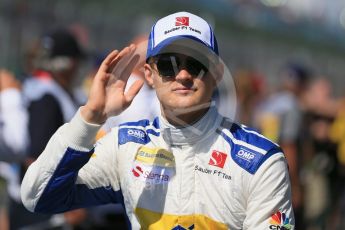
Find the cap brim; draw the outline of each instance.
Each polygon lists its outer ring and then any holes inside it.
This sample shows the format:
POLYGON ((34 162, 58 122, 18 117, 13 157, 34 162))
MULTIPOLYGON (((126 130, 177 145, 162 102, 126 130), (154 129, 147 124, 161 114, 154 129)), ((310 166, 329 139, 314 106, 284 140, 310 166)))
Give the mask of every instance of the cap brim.
POLYGON ((210 52, 218 56, 213 50, 212 47, 211 47, 201 40, 192 36, 184 35, 182 36, 177 36, 171 37, 163 41, 155 47, 149 51, 147 52, 146 61, 151 57, 164 53, 179 53, 188 55, 195 54, 201 54, 203 53, 208 55, 210 52))

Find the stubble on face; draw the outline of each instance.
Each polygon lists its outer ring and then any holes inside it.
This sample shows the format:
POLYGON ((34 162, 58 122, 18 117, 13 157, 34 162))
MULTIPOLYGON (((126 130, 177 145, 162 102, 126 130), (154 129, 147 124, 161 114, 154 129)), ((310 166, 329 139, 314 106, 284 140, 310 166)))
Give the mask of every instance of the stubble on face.
POLYGON ((161 104, 162 114, 171 124, 182 126, 194 123, 202 117, 207 111, 210 106, 213 92, 216 86, 216 82, 210 74, 206 74, 201 78, 192 77, 187 81, 179 82, 175 78, 164 79, 157 74, 154 77, 154 81, 156 92, 161 104))

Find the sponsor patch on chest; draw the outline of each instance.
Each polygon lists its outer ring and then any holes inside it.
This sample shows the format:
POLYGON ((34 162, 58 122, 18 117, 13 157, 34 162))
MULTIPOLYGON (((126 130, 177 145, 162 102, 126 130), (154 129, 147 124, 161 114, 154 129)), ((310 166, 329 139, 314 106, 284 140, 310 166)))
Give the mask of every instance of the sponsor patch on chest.
POLYGON ((157 166, 148 166, 143 164, 135 163, 134 163, 131 171, 134 178, 138 180, 142 181, 148 184, 164 184, 169 182, 174 174, 174 168, 168 168, 157 166))
POLYGON ((175 166, 175 162, 174 155, 170 152, 164 149, 160 148, 151 148, 143 146, 139 148, 135 158, 135 161, 144 163, 150 165, 155 165, 165 167, 173 167, 175 166))
POLYGON ((139 180, 144 182, 148 184, 164 184, 169 182, 175 173, 175 160, 174 155, 170 152, 164 149, 160 148, 150 148, 145 146, 141 146, 138 150, 135 157, 131 171, 131 173, 135 180, 139 180))
POLYGON ((216 166, 220 168, 223 168, 227 158, 227 154, 216 150, 213 150, 210 157, 209 161, 209 165, 216 166))

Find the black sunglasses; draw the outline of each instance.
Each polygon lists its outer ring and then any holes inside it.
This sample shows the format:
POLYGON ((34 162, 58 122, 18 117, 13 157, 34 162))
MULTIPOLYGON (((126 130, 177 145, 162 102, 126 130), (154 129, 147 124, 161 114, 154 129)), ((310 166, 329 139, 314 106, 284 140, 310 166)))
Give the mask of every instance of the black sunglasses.
MULTIPOLYGON (((154 62, 155 62, 160 76, 165 77, 175 77, 181 69, 185 69, 193 76, 201 76, 206 73, 208 72, 208 66, 206 66, 200 62, 192 57, 178 54, 170 53, 165 53, 167 54, 162 54, 158 55, 154 58, 154 62)), ((205 63, 206 65, 209 63, 205 63)))

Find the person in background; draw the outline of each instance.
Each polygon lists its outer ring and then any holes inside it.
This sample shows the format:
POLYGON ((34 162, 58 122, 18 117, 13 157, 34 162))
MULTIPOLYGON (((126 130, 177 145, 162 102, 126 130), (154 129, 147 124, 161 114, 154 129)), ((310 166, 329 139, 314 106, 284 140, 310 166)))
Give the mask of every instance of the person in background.
MULTIPOLYGON (((29 144, 26 161, 22 166, 22 176, 25 172, 27 167, 40 155, 48 141, 50 136, 64 123, 71 119, 78 108, 85 101, 81 101, 81 97, 75 89, 74 84, 77 76, 79 64, 83 57, 84 53, 74 35, 66 29, 58 29, 44 36, 39 40, 36 52, 31 61, 31 76, 24 80, 23 87, 23 93, 28 112, 28 124, 29 144)), ((56 224, 62 225, 66 220, 70 220, 71 225, 76 225, 86 218, 85 210, 78 210, 74 212, 64 214, 66 217, 57 216, 32 214, 25 209, 21 202, 11 199, 10 202, 10 223, 11 229, 26 227, 45 229, 51 228, 56 224)))
POLYGON ((26 110, 24 106, 21 91, 21 86, 12 73, 4 69, 0 69, 0 230, 6 230, 10 229, 8 217, 9 195, 11 195, 16 200, 20 201, 18 163, 24 160, 25 156, 25 151, 27 147, 27 130, 26 128, 28 119, 26 110))
POLYGON ((341 110, 341 99, 336 98, 333 94, 334 91, 328 77, 318 77, 310 83, 304 97, 304 103, 306 110, 305 126, 307 131, 304 135, 303 143, 307 147, 304 153, 304 166, 303 175, 305 198, 304 207, 305 205, 305 214, 307 225, 307 229, 337 229, 336 226, 340 223, 337 219, 340 208, 345 181, 344 166, 344 162, 341 156, 341 138, 344 137, 341 110))
POLYGON ((267 100, 262 103, 255 116, 254 124, 263 134, 281 146, 284 152, 288 162, 292 188, 292 198, 296 221, 296 229, 304 229, 303 218, 303 194, 300 176, 300 165, 303 154, 300 150, 300 145, 299 141, 303 135, 303 108, 302 103, 303 94, 308 85, 310 77, 310 71, 300 64, 292 63, 284 67, 279 74, 279 78, 281 82, 279 90, 268 97, 267 100))
POLYGON ((331 220, 336 223, 337 229, 342 229, 345 224, 345 187, 344 183, 345 173, 345 96, 339 99, 339 104, 335 119, 332 125, 330 134, 331 140, 338 144, 337 154, 337 158, 341 167, 339 171, 343 177, 341 182, 338 183, 343 186, 339 190, 340 195, 340 199, 337 205, 337 212, 335 218, 331 220))
POLYGON ((256 111, 264 100, 267 95, 267 90, 265 87, 266 83, 263 76, 259 73, 253 71, 247 70, 241 70, 236 72, 234 76, 234 80, 236 85, 236 93, 238 102, 237 105, 237 116, 236 120, 245 125, 250 126, 254 126, 254 118, 256 111))

